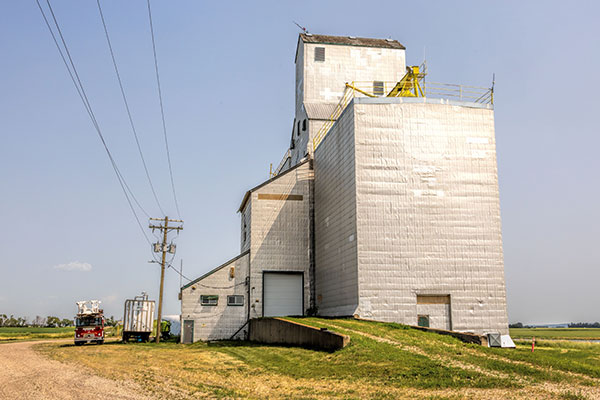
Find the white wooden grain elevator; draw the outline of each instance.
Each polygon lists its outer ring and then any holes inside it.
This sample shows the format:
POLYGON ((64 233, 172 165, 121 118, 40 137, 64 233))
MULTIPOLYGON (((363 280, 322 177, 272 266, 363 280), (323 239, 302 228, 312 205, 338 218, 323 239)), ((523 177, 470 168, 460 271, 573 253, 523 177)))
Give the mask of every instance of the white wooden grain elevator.
POLYGON ((295 117, 288 150, 268 181, 247 191, 238 210, 241 216, 240 255, 181 288, 183 341, 226 339, 245 336, 250 317, 297 315, 351 316, 481 334, 508 332, 494 125, 493 89, 429 82, 424 66, 405 66, 405 46, 394 40, 300 34, 297 47, 295 117))

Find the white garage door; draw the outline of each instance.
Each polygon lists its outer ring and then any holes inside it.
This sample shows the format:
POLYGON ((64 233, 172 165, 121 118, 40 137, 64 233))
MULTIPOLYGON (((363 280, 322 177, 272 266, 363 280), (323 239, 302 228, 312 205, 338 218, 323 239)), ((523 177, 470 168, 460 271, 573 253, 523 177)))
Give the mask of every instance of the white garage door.
POLYGON ((303 315, 303 277, 301 273, 288 273, 264 272, 264 317, 283 316, 298 316, 303 315))

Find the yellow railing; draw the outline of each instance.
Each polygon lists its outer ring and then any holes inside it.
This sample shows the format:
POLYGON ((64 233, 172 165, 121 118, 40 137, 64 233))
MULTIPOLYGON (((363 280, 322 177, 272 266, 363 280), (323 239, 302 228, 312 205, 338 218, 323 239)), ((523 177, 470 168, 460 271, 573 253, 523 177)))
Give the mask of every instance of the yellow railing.
MULTIPOLYGON (((487 104, 493 104, 493 89, 473 86, 432 82, 423 80, 419 84, 422 93, 417 96, 413 95, 409 97, 420 97, 441 98, 487 104)), ((408 97, 403 95, 394 96, 392 93, 399 84, 398 82, 375 82, 371 81, 367 82, 362 82, 358 81, 347 85, 354 86, 355 93, 355 97, 408 97)))
POLYGON ((344 93, 333 112, 330 116, 328 120, 323 124, 317 133, 313 137, 313 152, 325 136, 329 130, 337 120, 348 104, 355 96, 356 88, 353 88, 351 84, 346 83, 344 93))
POLYGON ((425 81, 424 64, 420 67, 407 67, 408 73, 398 82, 370 81, 366 82, 356 81, 349 83, 345 83, 345 90, 338 104, 328 120, 321 127, 313 137, 313 151, 315 150, 342 113, 351 100, 356 97, 421 97, 440 98, 486 104, 493 104, 494 99, 493 86, 489 88, 454 84, 448 84, 425 81))

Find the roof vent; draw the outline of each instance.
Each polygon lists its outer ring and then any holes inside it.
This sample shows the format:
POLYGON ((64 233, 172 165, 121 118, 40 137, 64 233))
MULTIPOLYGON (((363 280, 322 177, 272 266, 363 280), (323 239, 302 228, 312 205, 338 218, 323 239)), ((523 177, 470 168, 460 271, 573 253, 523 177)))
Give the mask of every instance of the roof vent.
MULTIPOLYGON (((325 48, 323 47, 315 47, 314 61, 319 62, 324 62, 325 60, 325 48)), ((299 124, 300 124, 299 120, 298 123, 299 124)))
POLYGON ((308 36, 313 36, 311 33, 307 32, 305 32, 305 35, 308 36))
POLYGON ((356 39, 356 36, 348 36, 349 39, 356 39))
POLYGON ((388 42, 394 42, 394 39, 388 38, 384 39, 388 42))

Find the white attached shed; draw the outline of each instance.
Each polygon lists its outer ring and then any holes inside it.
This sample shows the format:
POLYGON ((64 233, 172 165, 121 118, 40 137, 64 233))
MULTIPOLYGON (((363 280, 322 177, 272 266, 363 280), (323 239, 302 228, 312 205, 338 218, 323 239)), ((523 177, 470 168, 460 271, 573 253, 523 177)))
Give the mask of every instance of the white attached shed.
POLYGON ((183 287, 181 291, 182 323, 182 343, 188 343, 199 340, 214 340, 246 337, 248 319, 266 316, 303 316, 311 306, 311 281, 312 273, 311 223, 313 179, 312 163, 306 160, 245 193, 239 211, 241 215, 241 254, 183 287))
MULTIPOLYGON (((243 327, 247 320, 247 296, 248 288, 246 280, 249 266, 249 250, 237 256, 195 280, 182 287, 181 291, 182 329, 181 339, 182 343, 189 343, 201 340, 212 340, 229 339, 239 330, 243 327)), ((238 332, 243 335, 243 331, 238 332)))

